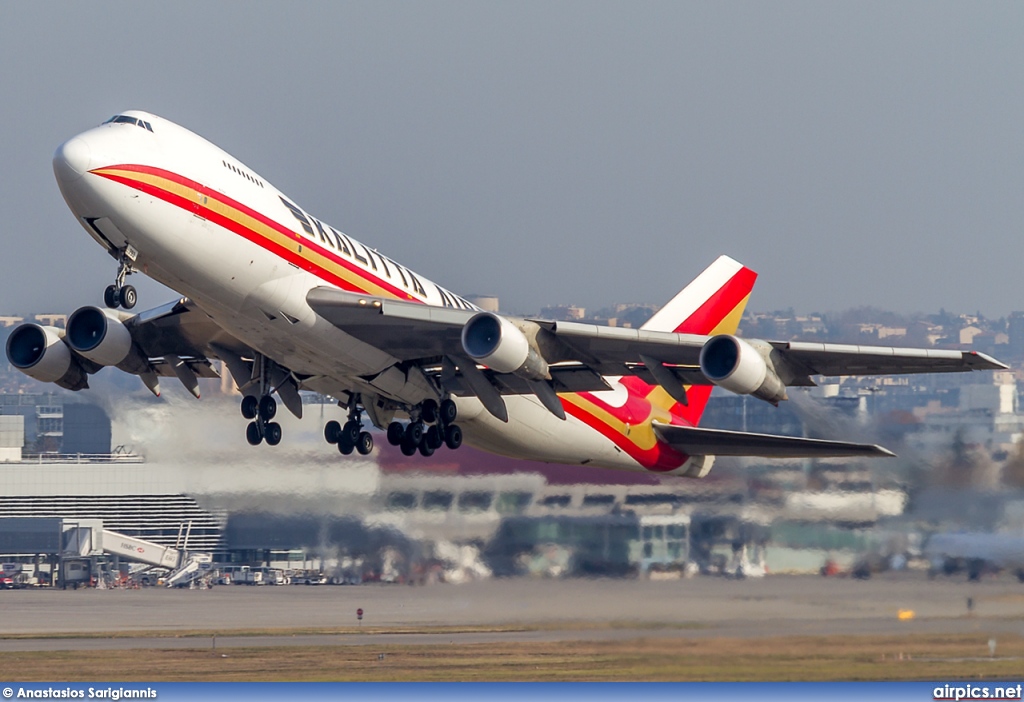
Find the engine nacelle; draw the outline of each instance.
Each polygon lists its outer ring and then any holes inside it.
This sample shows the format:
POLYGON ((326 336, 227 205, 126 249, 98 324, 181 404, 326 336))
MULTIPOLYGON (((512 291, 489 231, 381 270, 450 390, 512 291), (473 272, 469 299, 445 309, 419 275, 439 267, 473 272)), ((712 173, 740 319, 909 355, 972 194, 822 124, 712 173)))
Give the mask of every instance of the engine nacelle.
POLYGON ((785 385, 776 373, 770 362, 770 348, 759 350, 746 341, 731 335, 719 335, 708 340, 701 350, 699 363, 702 373, 716 385, 737 394, 749 394, 774 404, 787 398, 785 385))
POLYGON ((469 320, 463 328, 461 337, 463 348, 470 358, 500 373, 510 373, 532 379, 550 379, 548 364, 535 345, 521 328, 505 317, 487 312, 480 312, 469 320))
POLYGON ((68 389, 76 390, 87 386, 86 374, 74 357, 62 338, 63 332, 58 328, 30 323, 20 325, 9 335, 6 347, 7 358, 13 366, 32 378, 45 382, 54 382, 68 389))
POLYGON ((716 457, 712 455, 703 455, 701 456, 692 456, 679 468, 667 473, 669 475, 678 476, 693 479, 703 479, 709 474, 713 466, 716 457))
POLYGON ((72 349, 82 356, 102 366, 117 366, 127 359, 132 350, 132 336, 115 311, 88 306, 78 309, 67 319, 65 340, 72 349))

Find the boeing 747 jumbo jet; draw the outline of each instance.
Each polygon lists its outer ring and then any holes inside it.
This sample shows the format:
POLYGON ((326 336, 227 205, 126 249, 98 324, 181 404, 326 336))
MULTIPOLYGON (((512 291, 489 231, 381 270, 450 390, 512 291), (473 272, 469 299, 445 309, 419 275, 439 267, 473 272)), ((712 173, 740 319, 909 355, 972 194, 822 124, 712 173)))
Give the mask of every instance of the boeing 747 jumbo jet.
POLYGON ((145 112, 129 110, 67 141, 57 149, 52 162, 60 190, 79 223, 118 263, 115 282, 104 291, 105 307, 85 306, 70 315, 65 329, 23 323, 10 334, 6 349, 10 363, 30 376, 74 391, 88 388, 88 376, 109 365, 135 375, 157 396, 160 377, 175 376, 198 398, 200 377, 216 377, 211 358, 222 361, 240 388, 248 442, 278 445, 283 435, 275 418, 278 400, 297 417, 302 415, 301 389, 336 397, 349 414, 347 423, 327 422, 324 437, 344 454, 369 454, 374 446, 366 421, 386 431, 388 441, 408 455, 458 448, 463 441, 489 451, 525 459, 704 477, 716 455, 796 457, 893 455, 880 446, 707 429, 697 427, 713 385, 775 404, 787 398, 787 386, 813 386, 812 376, 967 371, 1006 367, 982 353, 742 339, 734 335, 757 274, 729 257, 721 256, 639 329, 521 318, 487 312, 308 213, 241 161, 179 125, 145 112), (141 271, 185 296, 141 314, 130 314, 138 295, 125 276, 141 271))

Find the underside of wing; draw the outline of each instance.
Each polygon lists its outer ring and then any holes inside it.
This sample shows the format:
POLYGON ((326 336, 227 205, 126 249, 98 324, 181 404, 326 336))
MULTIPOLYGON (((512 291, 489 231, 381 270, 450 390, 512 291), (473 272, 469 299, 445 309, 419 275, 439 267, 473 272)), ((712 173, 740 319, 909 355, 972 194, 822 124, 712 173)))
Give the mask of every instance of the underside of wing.
POLYGON ((1006 365, 983 353, 970 351, 850 345, 807 342, 771 342, 775 353, 779 353, 792 370, 805 376, 819 375, 826 376, 959 372, 975 370, 1006 370, 1006 365))
POLYGON ((169 354, 181 357, 203 358, 213 346, 232 350, 243 355, 249 351, 248 347, 223 330, 219 325, 189 299, 182 298, 172 303, 140 313, 126 323, 131 331, 132 339, 142 353, 149 358, 158 358, 169 354))
POLYGON ((690 455, 753 456, 776 458, 872 457, 891 457, 896 455, 879 445, 784 436, 662 424, 655 422, 653 428, 658 437, 678 450, 690 455))

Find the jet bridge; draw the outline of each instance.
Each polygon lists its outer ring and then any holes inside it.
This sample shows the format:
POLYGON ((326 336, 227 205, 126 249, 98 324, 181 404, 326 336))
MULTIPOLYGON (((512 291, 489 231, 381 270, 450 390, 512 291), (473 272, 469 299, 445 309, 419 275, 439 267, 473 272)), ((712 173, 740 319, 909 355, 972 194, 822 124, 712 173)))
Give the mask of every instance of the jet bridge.
POLYGON ((205 569, 202 565, 212 563, 212 555, 207 553, 189 552, 186 548, 191 524, 183 525, 178 538, 178 549, 102 528, 102 522, 75 526, 65 532, 64 557, 84 558, 99 553, 116 556, 123 560, 143 564, 149 568, 160 568, 171 572, 164 580, 168 587, 185 584, 200 576, 205 569))
POLYGON ((121 558, 171 570, 177 569, 183 554, 178 550, 109 530, 103 529, 100 545, 103 552, 110 555, 115 555, 121 558))

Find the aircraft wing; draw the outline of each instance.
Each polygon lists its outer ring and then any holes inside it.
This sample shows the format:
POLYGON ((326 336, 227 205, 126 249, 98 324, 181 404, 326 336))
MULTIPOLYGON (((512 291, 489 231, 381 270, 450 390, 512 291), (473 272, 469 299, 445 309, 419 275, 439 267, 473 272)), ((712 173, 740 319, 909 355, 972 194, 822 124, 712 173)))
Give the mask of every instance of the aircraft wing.
POLYGON ((804 342, 770 342, 774 349, 780 353, 787 363, 798 369, 807 376, 815 375, 830 376, 954 372, 973 370, 1006 370, 1006 365, 983 353, 969 351, 870 346, 804 342))
MULTIPOLYGON (((594 374, 608 376, 637 375, 652 383, 666 379, 663 369, 670 371, 681 385, 705 385, 711 383, 700 369, 700 353, 711 336, 540 320, 524 320, 539 327, 544 337, 545 356, 556 373, 558 364, 568 364, 578 371, 582 367, 594 374), (649 368, 647 361, 658 361, 661 368, 649 368)), ((404 361, 427 362, 450 356, 465 356, 461 340, 462 327, 478 313, 474 310, 436 307, 357 294, 320 286, 308 292, 307 301, 319 315, 349 334, 404 361)), ((864 375, 1006 369, 1005 365, 984 354, 966 351, 868 346, 798 342, 760 342, 787 386, 814 386, 811 376, 864 375)))
POLYGON ((688 455, 753 456, 776 458, 870 457, 894 457, 892 452, 878 445, 815 439, 662 424, 654 421, 653 428, 660 439, 688 455))
POLYGON ((182 357, 204 357, 210 354, 211 345, 234 350, 238 353, 249 353, 249 348, 226 332, 188 298, 181 298, 173 302, 140 313, 126 323, 132 333, 132 339, 144 355, 151 359, 171 355, 182 357))
MULTIPOLYGON (((152 392, 159 395, 158 377, 177 377, 191 393, 199 395, 198 378, 214 378, 219 377, 210 362, 209 358, 221 358, 233 368, 245 369, 239 380, 244 383, 249 377, 248 367, 242 365, 241 357, 251 355, 250 349, 226 332, 188 298, 181 298, 168 304, 131 316, 124 314, 99 318, 109 325, 121 325, 131 336, 131 350, 120 360, 98 357, 96 348, 76 348, 69 343, 84 373, 68 389, 81 389, 88 386, 85 374, 95 373, 106 364, 114 364, 123 371, 139 376, 152 392)), ((90 333, 107 339, 107 331, 96 331, 90 333)), ((93 316, 85 325, 94 324, 97 318, 93 316)))

